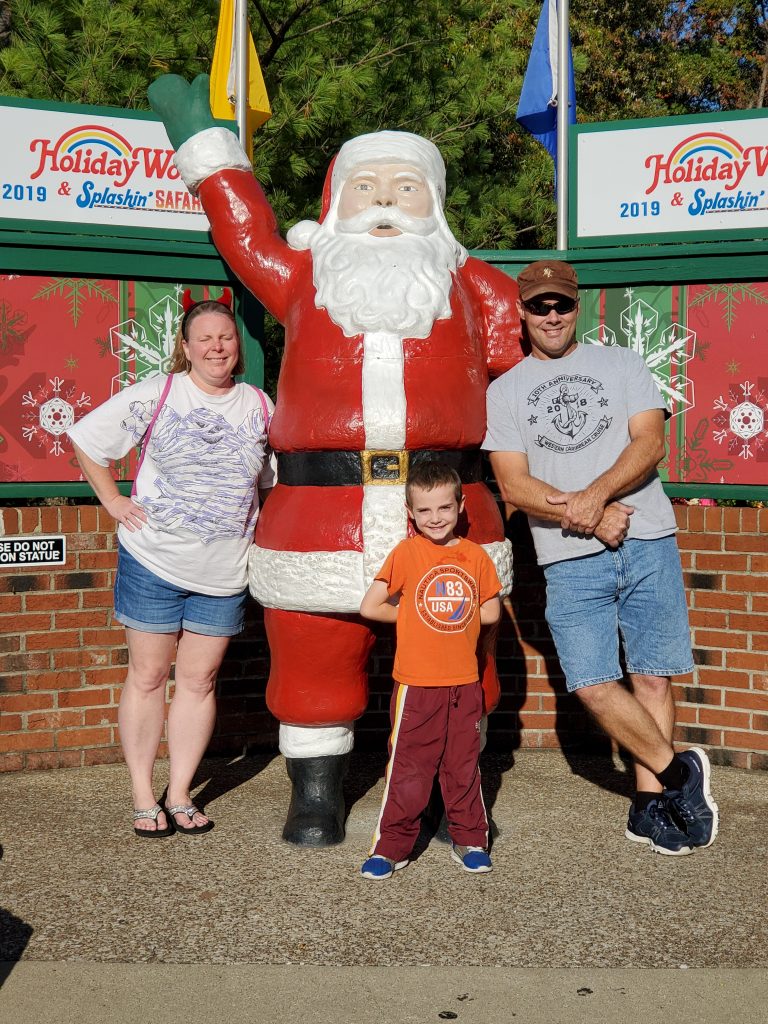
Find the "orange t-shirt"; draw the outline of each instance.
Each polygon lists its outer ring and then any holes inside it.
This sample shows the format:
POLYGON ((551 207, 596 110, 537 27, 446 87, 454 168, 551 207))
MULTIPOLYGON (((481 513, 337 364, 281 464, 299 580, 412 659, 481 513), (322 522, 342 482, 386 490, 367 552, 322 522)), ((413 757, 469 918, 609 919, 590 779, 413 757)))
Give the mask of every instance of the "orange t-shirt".
POLYGON ((437 545, 420 535, 401 541, 387 558, 376 578, 386 583, 390 596, 400 594, 396 627, 397 643, 393 675, 400 683, 419 686, 443 686, 468 684, 478 680, 477 644, 480 630, 479 606, 500 593, 501 587, 492 561, 480 546, 461 537, 458 544, 447 546, 437 545))

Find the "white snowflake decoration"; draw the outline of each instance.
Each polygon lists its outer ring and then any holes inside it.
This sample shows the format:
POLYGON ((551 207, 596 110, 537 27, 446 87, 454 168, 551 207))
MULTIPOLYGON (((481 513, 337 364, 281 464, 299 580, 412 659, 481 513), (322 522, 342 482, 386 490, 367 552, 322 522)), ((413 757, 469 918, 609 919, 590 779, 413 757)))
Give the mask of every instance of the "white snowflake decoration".
MULTIPOLYGON (((110 341, 112 354, 125 365, 112 379, 112 395, 141 379, 146 379, 168 372, 172 355, 177 328, 183 314, 181 305, 176 296, 165 295, 147 309, 150 331, 134 317, 110 327, 110 341), (137 358, 143 361, 147 368, 139 372, 135 369, 137 358)), ((176 286, 177 295, 180 286, 176 286)))
POLYGON ((717 429, 713 431, 713 438, 719 444, 727 443, 728 451, 746 460, 754 457, 758 451, 762 452, 768 443, 768 430, 766 430, 766 420, 768 413, 768 396, 764 391, 756 390, 753 381, 744 381, 740 386, 730 386, 728 398, 721 395, 714 401, 714 410, 713 423, 717 429))
POLYGON ((743 402, 731 410, 729 419, 731 431, 745 440, 749 440, 762 432, 764 425, 764 413, 759 407, 750 402, 743 402))
MULTIPOLYGON (((629 289, 626 294, 630 301, 629 305, 622 311, 620 319, 621 329, 627 340, 626 346, 643 357, 673 417, 694 406, 694 383, 685 373, 685 368, 695 353, 696 334, 674 321, 657 336, 659 313, 643 300, 632 300, 632 293, 629 289)), ((618 343, 616 332, 604 324, 585 333, 582 338, 583 343, 615 347, 618 343)))
POLYGON ((75 400, 76 386, 70 386, 62 397, 64 382, 62 378, 56 377, 48 380, 48 386, 40 388, 36 396, 29 390, 22 397, 22 405, 30 410, 24 414, 25 424, 22 428, 23 437, 29 442, 36 441, 40 447, 46 446, 53 439, 49 454, 56 456, 64 454, 66 450, 62 436, 77 421, 77 412, 91 405, 91 397, 82 392, 75 400))
POLYGON ((73 407, 58 396, 43 403, 39 409, 39 422, 41 427, 50 434, 57 437, 65 432, 75 422, 74 411, 73 407))

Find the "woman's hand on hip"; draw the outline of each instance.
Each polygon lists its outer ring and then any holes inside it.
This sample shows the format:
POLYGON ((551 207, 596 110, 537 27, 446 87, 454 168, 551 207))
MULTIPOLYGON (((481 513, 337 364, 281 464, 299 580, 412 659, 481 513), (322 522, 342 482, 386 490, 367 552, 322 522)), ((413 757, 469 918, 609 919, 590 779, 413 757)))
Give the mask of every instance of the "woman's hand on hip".
POLYGON ((119 494, 108 502, 105 507, 109 514, 119 523, 125 526, 129 531, 134 532, 141 529, 147 521, 147 516, 137 504, 128 496, 119 494))

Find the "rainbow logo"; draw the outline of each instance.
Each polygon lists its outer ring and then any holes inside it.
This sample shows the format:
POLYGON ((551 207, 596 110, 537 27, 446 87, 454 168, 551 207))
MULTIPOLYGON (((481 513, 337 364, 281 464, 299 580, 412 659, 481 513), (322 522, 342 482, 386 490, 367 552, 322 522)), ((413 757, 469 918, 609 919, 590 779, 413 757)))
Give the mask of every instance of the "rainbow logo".
POLYGON ((688 138, 679 143, 671 152, 668 161, 670 167, 676 164, 681 165, 697 156, 707 153, 716 154, 731 160, 744 159, 744 149, 736 140, 724 134, 713 132, 703 132, 688 138))
POLYGON ((123 136, 113 130, 94 124, 87 124, 74 128, 62 135, 56 144, 55 151, 57 157, 66 154, 75 155, 79 149, 85 147, 102 147, 110 151, 118 158, 131 158, 134 149, 123 136))

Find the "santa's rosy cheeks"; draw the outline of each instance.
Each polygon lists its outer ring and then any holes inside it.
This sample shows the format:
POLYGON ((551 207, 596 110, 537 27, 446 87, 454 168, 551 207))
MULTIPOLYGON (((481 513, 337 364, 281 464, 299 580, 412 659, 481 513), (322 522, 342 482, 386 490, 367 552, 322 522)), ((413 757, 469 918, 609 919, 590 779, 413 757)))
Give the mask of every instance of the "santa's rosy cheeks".
POLYGON ((338 218, 342 220, 350 218, 372 207, 381 207, 383 220, 369 232, 373 235, 398 235, 401 230, 387 223, 385 211, 395 205, 411 216, 421 218, 429 217, 433 211, 432 197, 425 178, 417 168, 407 164, 372 164, 356 168, 344 183, 340 192, 337 213, 338 218))

